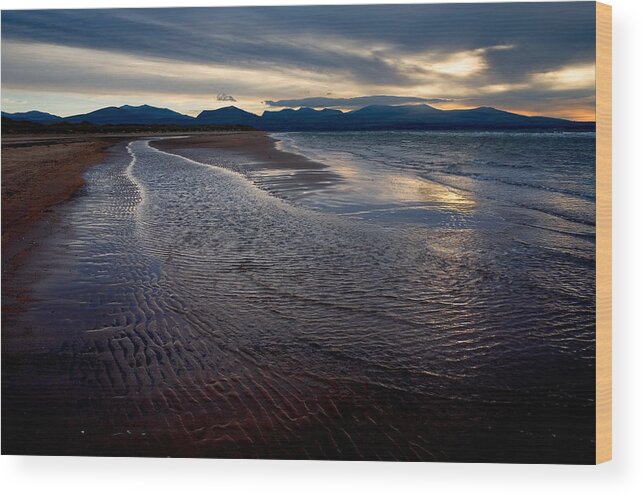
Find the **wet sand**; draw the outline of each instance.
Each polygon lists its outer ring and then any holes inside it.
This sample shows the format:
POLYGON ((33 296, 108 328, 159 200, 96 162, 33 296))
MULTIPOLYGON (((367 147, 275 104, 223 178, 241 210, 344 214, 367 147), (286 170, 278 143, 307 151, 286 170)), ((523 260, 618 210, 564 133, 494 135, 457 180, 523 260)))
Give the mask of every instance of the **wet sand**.
POLYGON ((70 198, 84 183, 82 173, 90 166, 104 159, 106 149, 113 141, 103 138, 56 137, 50 138, 21 136, 17 137, 3 137, 2 145, 2 313, 16 311, 27 297, 26 288, 16 285, 13 275, 17 267, 24 262, 30 251, 43 235, 42 230, 34 230, 37 221, 50 217, 52 207, 70 198))
POLYGON ((243 174, 261 188, 267 190, 276 195, 289 199, 296 199, 301 195, 316 189, 328 187, 341 181, 341 177, 324 164, 310 160, 303 156, 279 150, 276 146, 277 141, 267 133, 260 132, 225 133, 201 135, 152 141, 151 145, 157 149, 178 155, 211 165, 222 166, 243 174))
MULTIPOLYGON (((108 134, 65 135, 3 135, 2 141, 2 313, 16 311, 27 298, 26 288, 16 286, 13 276, 17 267, 24 263, 30 251, 46 234, 48 224, 53 220, 52 207, 70 199, 84 183, 83 174, 90 166, 100 163, 107 156, 107 148, 117 143, 126 141, 142 135, 129 133, 112 133, 108 134)), ((230 148, 242 148, 247 145, 250 152, 255 150, 258 156, 270 155, 270 138, 264 133, 223 133, 223 137, 215 133, 198 134, 187 139, 186 143, 228 143, 230 148), (249 140, 244 138, 245 134, 258 134, 249 140)), ((176 133, 156 133, 165 137, 177 135, 176 133)), ((288 158, 294 164, 296 155, 288 158)), ((285 158, 277 153, 282 162, 285 158)))
MULTIPOLYGON (((413 233, 399 233, 299 209, 266 194, 236 175, 159 153, 142 142, 119 143, 109 149, 106 159, 86 172, 87 183, 76 197, 53 209, 60 222, 49 228, 40 220, 41 242, 15 282, 36 289, 30 315, 3 315, 3 453, 16 454, 408 460, 548 462, 591 462, 578 454, 588 452, 587 415, 594 411, 583 404, 561 407, 559 396, 543 397, 541 380, 528 381, 514 369, 513 356, 523 351, 502 345, 500 356, 484 351, 497 347, 494 334, 475 333, 466 323, 495 321, 513 295, 480 274, 480 261, 471 250, 462 259, 428 249, 413 233), (500 306, 461 305, 466 288, 500 306), (459 364, 461 358, 476 359, 476 367, 459 364), (28 280, 34 273, 44 276, 36 284, 28 280), (441 270, 458 265, 457 273, 441 270)), ((323 165, 277 151, 267 134, 243 134, 167 140, 167 152, 194 157, 204 150, 210 161, 249 175, 271 169, 326 172, 323 165)), ((556 382, 567 356, 551 354, 547 363, 523 356, 525 367, 540 371, 532 375, 556 382)), ((284 174, 283 187, 293 183, 311 189, 317 181, 296 181, 284 174)), ((468 238, 452 233, 454 245, 462 246, 468 238)), ((528 315, 542 308, 522 309, 528 315)))
MULTIPOLYGON (((3 454, 59 454, 171 456, 235 456, 240 434, 235 426, 220 430, 223 437, 214 453, 211 446, 195 447, 188 427, 168 429, 168 413, 173 409, 171 396, 190 402, 191 395, 176 389, 165 390, 151 401, 167 405, 160 413, 147 412, 126 430, 119 421, 109 422, 104 416, 110 412, 116 419, 141 413, 143 398, 131 410, 130 398, 120 397, 110 388, 96 390, 72 372, 80 363, 93 367, 105 359, 94 354, 93 348, 70 349, 70 344, 83 340, 83 333, 74 325, 63 325, 55 333, 42 321, 31 317, 39 302, 37 288, 47 281, 60 278, 61 259, 68 263, 66 249, 55 257, 55 248, 75 241, 68 221, 70 210, 67 200, 86 194, 84 174, 91 166, 120 159, 133 135, 80 136, 5 136, 2 145, 2 309, 3 454), (131 446, 130 434, 137 439, 131 446)), ((242 154, 247 170, 288 168, 301 173, 295 175, 303 188, 314 187, 324 166, 293 154, 279 152, 267 133, 211 133, 155 142, 159 148, 188 156, 203 150, 211 157, 213 148, 222 151, 242 154)), ((268 443, 264 448, 255 447, 256 456, 275 457, 274 444, 268 443)), ((103 351, 111 356, 117 366, 119 352, 106 342, 103 351)), ((211 414, 200 422, 210 425, 225 421, 211 414)), ((112 383, 114 376, 97 372, 97 381, 112 383)), ((177 372, 162 365, 162 375, 172 375, 177 372)), ((56 322, 57 303, 51 302, 52 317, 56 322)), ((293 455, 286 450, 278 455, 287 458, 293 455)), ((83 315, 82 307, 75 311, 83 315)))
POLYGON ((225 133, 173 138, 160 140, 154 140, 150 143, 158 149, 178 154, 191 154, 196 149, 216 150, 220 153, 225 152, 241 153, 257 161, 247 163, 248 169, 261 167, 266 168, 288 168, 292 170, 326 168, 323 164, 311 161, 302 156, 277 150, 275 146, 275 139, 264 132, 248 132, 240 133, 233 132, 225 133))
POLYGON ((41 217, 50 207, 67 199, 83 184, 82 174, 88 166, 99 162, 105 157, 105 149, 111 142, 97 139, 68 140, 54 139, 56 140, 27 139, 23 138, 18 140, 3 140, 2 147, 2 240, 4 249, 6 243, 12 241, 24 234, 37 218, 41 217))

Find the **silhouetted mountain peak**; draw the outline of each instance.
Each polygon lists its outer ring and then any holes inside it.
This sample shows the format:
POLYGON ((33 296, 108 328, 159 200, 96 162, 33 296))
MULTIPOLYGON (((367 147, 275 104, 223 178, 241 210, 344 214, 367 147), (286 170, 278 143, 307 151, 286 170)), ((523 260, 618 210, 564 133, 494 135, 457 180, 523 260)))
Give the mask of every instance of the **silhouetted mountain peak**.
POLYGON ((386 105, 371 105, 349 112, 350 114, 359 115, 369 115, 373 114, 392 115, 412 114, 433 113, 439 113, 444 111, 425 104, 419 104, 417 105, 396 105, 392 106, 386 105))
POLYGON ((231 115, 235 114, 242 115, 251 115, 257 117, 256 115, 239 108, 233 105, 211 110, 205 110, 200 113, 197 117, 198 118, 204 115, 208 115, 217 114, 224 115, 226 114, 231 115))
POLYGON ((12 113, 2 112, 2 116, 18 121, 23 121, 41 123, 45 124, 50 123, 58 122, 63 119, 59 116, 50 113, 34 110, 29 111, 12 113))
POLYGON ((117 108, 124 110, 137 110, 141 111, 152 110, 170 110, 166 108, 161 108, 155 107, 145 104, 137 106, 127 105, 123 105, 117 108))
MULTIPOLYGON (((481 106, 483 107, 479 107, 471 109, 467 109, 467 111, 472 112, 487 113, 508 114, 512 114, 511 112, 507 112, 507 111, 497 109, 493 107, 485 106, 481 106)), ((518 114, 513 114, 516 115, 520 115, 518 114)))
POLYGON ((294 111, 301 114, 315 114, 323 111, 324 110, 319 110, 308 107, 301 107, 298 109, 294 111))
POLYGON ((136 106, 126 105, 119 107, 112 106, 99 109, 89 113, 76 115, 63 119, 68 122, 87 122, 95 124, 186 124, 194 120, 192 117, 174 111, 166 108, 160 108, 147 105, 136 106))
POLYGON ((212 110, 203 110, 196 118, 196 123, 211 124, 240 125, 255 125, 259 122, 261 118, 255 114, 251 113, 232 105, 212 110))

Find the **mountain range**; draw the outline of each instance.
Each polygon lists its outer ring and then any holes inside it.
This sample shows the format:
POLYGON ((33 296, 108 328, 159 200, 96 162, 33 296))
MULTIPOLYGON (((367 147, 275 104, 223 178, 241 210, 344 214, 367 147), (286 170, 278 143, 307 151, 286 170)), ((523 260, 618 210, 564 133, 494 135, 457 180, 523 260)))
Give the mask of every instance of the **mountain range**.
POLYGON ((62 122, 63 118, 49 113, 37 111, 29 111, 25 112, 10 113, 2 112, 2 117, 10 118, 14 120, 19 121, 33 122, 41 124, 49 124, 57 122, 62 122))
POLYGON ((189 125, 243 125, 266 131, 324 131, 456 129, 546 129, 569 130, 593 130, 596 123, 572 121, 556 118, 536 116, 526 116, 489 107, 460 110, 442 110, 425 104, 392 106, 372 105, 348 112, 333 109, 289 108, 277 111, 264 111, 260 116, 233 106, 203 111, 196 117, 185 115, 166 108, 160 108, 147 105, 136 106, 106 107, 84 114, 62 117, 38 111, 15 113, 2 112, 2 116, 13 120, 34 122, 44 124, 87 122, 93 124, 143 124, 147 125, 162 124, 189 125))

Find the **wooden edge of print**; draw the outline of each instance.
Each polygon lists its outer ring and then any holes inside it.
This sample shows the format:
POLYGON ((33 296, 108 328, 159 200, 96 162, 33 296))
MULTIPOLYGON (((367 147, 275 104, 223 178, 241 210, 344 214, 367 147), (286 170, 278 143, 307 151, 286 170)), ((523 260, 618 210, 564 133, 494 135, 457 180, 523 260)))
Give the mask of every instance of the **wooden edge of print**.
POLYGON ((612 158, 612 73, 612 6, 596 2, 596 190, 597 194, 596 205, 596 464, 611 460, 612 456, 612 296, 611 246, 612 182, 611 178, 612 158))

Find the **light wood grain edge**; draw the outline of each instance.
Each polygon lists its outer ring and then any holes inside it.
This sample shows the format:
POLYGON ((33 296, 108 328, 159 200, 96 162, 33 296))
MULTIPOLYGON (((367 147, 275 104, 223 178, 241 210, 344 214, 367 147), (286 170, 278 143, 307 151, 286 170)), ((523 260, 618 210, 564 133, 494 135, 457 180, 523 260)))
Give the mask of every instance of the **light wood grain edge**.
POLYGON ((596 2, 596 182, 596 337, 596 464, 611 460, 612 456, 612 269, 611 265, 612 249, 612 225, 611 221, 612 209, 612 105, 612 6, 596 2))

